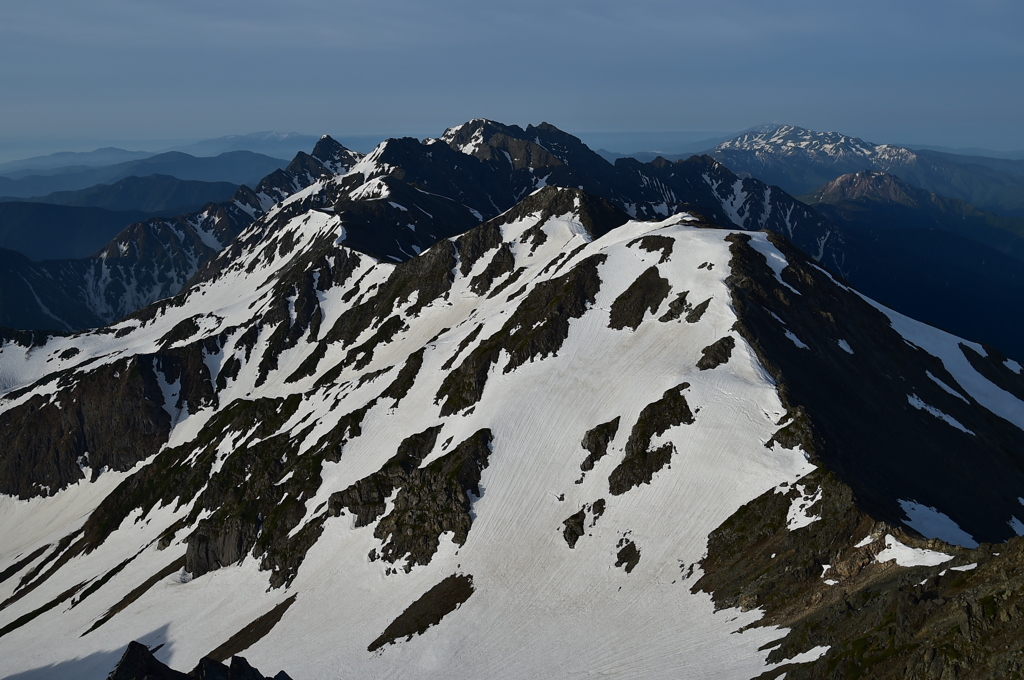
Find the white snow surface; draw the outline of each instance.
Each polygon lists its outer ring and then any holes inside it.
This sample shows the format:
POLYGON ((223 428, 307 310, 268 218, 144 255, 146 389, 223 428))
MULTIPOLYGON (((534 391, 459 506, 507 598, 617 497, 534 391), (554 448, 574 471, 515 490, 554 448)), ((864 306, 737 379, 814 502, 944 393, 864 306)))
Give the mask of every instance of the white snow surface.
POLYGON ((903 523, 914 529, 927 538, 938 538, 944 542, 969 548, 975 548, 979 545, 970 534, 965 532, 949 517, 935 508, 922 505, 914 501, 901 499, 899 503, 908 518, 903 523))
POLYGON ((903 544, 890 534, 887 534, 885 538, 886 547, 876 555, 875 560, 880 563, 895 561, 897 565, 903 567, 926 566, 935 566, 953 559, 953 556, 932 550, 912 548, 903 544))
POLYGON ((974 369, 960 348, 960 344, 970 347, 985 357, 986 353, 983 347, 939 330, 900 314, 866 297, 861 297, 888 316, 893 327, 908 342, 939 358, 946 369, 962 390, 985 408, 1024 430, 1024 402, 992 383, 974 369))
MULTIPOLYGON (((288 588, 272 589, 255 556, 194 579, 173 573, 93 633, 83 633, 123 596, 185 553, 186 528, 162 551, 154 542, 170 525, 188 514, 191 504, 158 507, 144 517, 134 513, 95 551, 74 557, 32 593, 0 612, 0 628, 74 587, 83 588, 135 555, 121 571, 73 609, 70 600, 0 638, 0 655, 6 675, 49 667, 73 677, 103 679, 130 639, 163 646, 156 656, 183 672, 246 625, 293 594, 297 600, 270 633, 242 654, 267 675, 284 668, 295 680, 336 677, 340 668, 355 677, 545 677, 746 678, 764 672, 767 643, 780 637, 775 627, 739 629, 759 619, 760 611, 714 611, 710 596, 690 593, 679 566, 700 561, 709 534, 743 504, 783 482, 792 484, 812 470, 801 451, 765 447, 783 410, 773 384, 742 338, 728 363, 710 372, 695 369, 703 348, 729 333, 736 319, 724 281, 730 271, 727 232, 690 227, 686 218, 627 225, 593 241, 573 215, 548 220, 543 228, 549 239, 534 251, 518 240, 537 216, 501 227, 523 273, 515 285, 491 299, 468 287, 494 254, 485 254, 467 276, 457 270, 450 293, 404 319, 409 327, 378 348, 367 367, 348 367, 330 384, 316 389, 314 381, 338 363, 349 348, 331 345, 313 376, 284 382, 308 356, 317 338, 309 336, 278 356, 278 367, 257 387, 257 367, 273 327, 262 329, 250 356, 237 344, 240 334, 269 310, 281 273, 313 243, 337 238, 343 217, 313 211, 289 222, 150 321, 129 320, 114 326, 125 333, 81 333, 30 350, 11 344, 0 347, 0 383, 5 391, 35 384, 19 398, 0 401, 0 411, 58 386, 36 380, 57 370, 81 371, 155 351, 166 332, 185 319, 200 319, 198 339, 231 329, 222 351, 205 359, 215 373, 232 357, 243 359, 240 371, 219 394, 222 406, 238 400, 304 394, 298 410, 279 431, 304 434, 304 452, 343 415, 376 398, 411 354, 426 346, 423 365, 410 392, 395 409, 385 398, 370 410, 338 462, 324 464, 320 489, 304 500, 309 521, 326 498, 379 469, 408 435, 442 424, 437 448, 422 465, 442 455, 441 441, 461 441, 484 426, 493 430, 493 449, 472 509, 474 521, 464 546, 443 535, 438 552, 427 565, 386 574, 389 565, 366 556, 380 545, 371 526, 355 528, 352 516, 331 517, 288 588), (599 252, 605 255, 596 302, 571 327, 558 354, 529 362, 508 373, 494 366, 481 399, 471 411, 441 418, 435 396, 446 373, 441 367, 479 323, 484 329, 462 355, 499 330, 525 294, 508 300, 518 286, 534 287, 599 252), (622 459, 624 442, 642 409, 682 382, 696 422, 669 429, 660 440, 676 447, 671 462, 647 483, 616 497, 608 493, 608 476, 622 459), (699 324, 659 323, 672 295, 634 331, 609 329, 609 305, 644 271, 654 264, 673 288, 712 302, 699 324), (423 634, 371 653, 366 648, 413 600, 453 573, 472 574, 475 591, 468 601, 423 634), (585 452, 578 443, 586 431, 618 416, 623 421, 607 455, 576 485, 585 452), (562 538, 563 519, 602 497, 607 511, 571 550, 562 538), (648 232, 678 240, 670 261, 627 243, 648 232), (627 534, 642 554, 631 574, 615 566, 618 541, 627 534), (389 372, 362 385, 357 378, 384 369, 389 372), (288 253, 277 247, 287 236, 296 246, 288 253), (61 352, 74 346, 80 353, 62 360, 61 352)), ((0 497, 0 570, 80 527, 90 512, 128 473, 107 473, 46 498, 24 501, 0 497)), ((395 270, 362 255, 347 283, 321 293, 322 334, 395 270), (357 280, 362 294, 342 300, 357 280)), ((189 444, 212 422, 213 409, 177 411, 168 447, 189 444)), ((219 466, 250 433, 233 431, 219 443, 219 466)), ((6 598, 30 566, 0 586, 6 598)), ((775 251, 762 233, 751 235, 761 252, 775 251)))
POLYGON ((803 485, 797 485, 796 488, 799 494, 792 502, 787 514, 787 527, 790 531, 806 527, 821 517, 811 512, 811 508, 821 500, 823 491, 820 487, 813 493, 808 493, 803 485))
POLYGON ((973 431, 969 430, 955 419, 950 416, 939 409, 926 403, 915 394, 908 395, 908 402, 915 408, 926 412, 947 423, 953 427, 965 433, 974 435, 973 431))

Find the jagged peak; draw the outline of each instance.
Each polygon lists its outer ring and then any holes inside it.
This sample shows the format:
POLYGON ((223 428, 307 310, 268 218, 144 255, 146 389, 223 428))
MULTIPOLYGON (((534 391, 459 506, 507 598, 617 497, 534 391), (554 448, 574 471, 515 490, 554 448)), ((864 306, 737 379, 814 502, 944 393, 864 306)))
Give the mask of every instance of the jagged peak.
POLYGON ((340 174, 345 172, 361 159, 362 155, 347 148, 325 133, 320 139, 312 150, 311 156, 334 174, 340 174))

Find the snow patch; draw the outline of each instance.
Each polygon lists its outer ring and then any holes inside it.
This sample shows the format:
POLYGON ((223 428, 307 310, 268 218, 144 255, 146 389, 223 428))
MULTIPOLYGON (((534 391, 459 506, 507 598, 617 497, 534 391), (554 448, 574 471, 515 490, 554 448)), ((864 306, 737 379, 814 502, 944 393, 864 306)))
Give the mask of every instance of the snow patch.
POLYGON ((908 395, 908 402, 916 409, 925 411, 961 431, 968 434, 974 435, 975 433, 965 427, 960 423, 949 415, 934 407, 927 404, 915 394, 908 395))
POLYGON ((813 494, 808 494, 803 485, 797 485, 796 487, 799 494, 792 502, 787 515, 787 528, 791 531, 805 527, 822 518, 817 515, 811 514, 809 509, 817 503, 822 498, 823 490, 820 486, 813 494))
POLYGON ((899 503, 908 519, 903 522, 927 538, 936 538, 950 544, 958 545, 969 548, 975 548, 979 545, 970 534, 965 532, 949 517, 935 508, 923 505, 911 500, 900 499, 899 503))
POLYGON ((786 337, 794 343, 798 348, 805 349, 809 349, 809 346, 802 342, 793 332, 788 329, 785 329, 785 333, 786 337))
POLYGON ((958 398, 968 404, 969 400, 960 393, 950 387, 941 380, 935 376, 930 371, 926 371, 926 375, 941 388, 948 393, 958 398))
POLYGON ((781 275, 783 270, 788 266, 788 262, 783 254, 768 240, 766 235, 762 233, 752 235, 749 243, 754 249, 765 257, 768 264, 774 272, 777 279, 781 284, 799 296, 800 292, 783 280, 781 275))
POLYGON ((930 550, 912 548, 901 543, 890 534, 885 537, 886 548, 877 554, 875 558, 876 562, 880 563, 895 561, 898 566, 906 567, 925 566, 936 566, 953 559, 952 555, 930 550))

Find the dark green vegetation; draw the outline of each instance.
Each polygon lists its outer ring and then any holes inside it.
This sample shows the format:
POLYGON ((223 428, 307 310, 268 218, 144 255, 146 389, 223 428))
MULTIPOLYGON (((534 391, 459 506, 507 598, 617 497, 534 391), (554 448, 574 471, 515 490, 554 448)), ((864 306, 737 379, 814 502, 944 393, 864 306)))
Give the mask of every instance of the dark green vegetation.
POLYGON ((434 586, 413 603, 388 626, 383 633, 368 646, 368 651, 373 652, 389 644, 393 644, 403 638, 410 639, 415 635, 421 635, 431 626, 439 624, 443 618, 466 602, 474 592, 472 575, 451 575, 434 586))
POLYGON ((676 448, 670 442, 650 450, 651 440, 663 434, 672 427, 684 424, 693 424, 694 418, 682 392, 690 386, 686 382, 666 391, 660 399, 644 407, 632 429, 626 444, 624 458, 609 476, 609 488, 612 495, 620 495, 641 484, 650 484, 654 474, 668 464, 676 448))
POLYGON ((1019 677, 1024 668, 1024 643, 1018 633, 1024 612, 1024 591, 1019 587, 1024 570, 1024 539, 1014 538, 1008 544, 968 550, 913 538, 901 529, 873 520, 857 508, 852 491, 832 474, 819 469, 799 482, 805 493, 820 491, 821 499, 807 511, 821 518, 805 527, 791 531, 787 527, 787 511, 799 492, 794 488, 782 493, 771 490, 741 508, 709 536, 708 555, 701 563, 705 574, 692 588, 709 592, 718 607, 762 608, 766 615, 754 625, 776 625, 790 629, 774 646, 768 661, 777 664, 819 645, 831 647, 817 662, 783 665, 760 676, 765 679, 781 677, 812 680, 970 678, 974 680, 1019 677), (893 562, 878 563, 874 557, 885 548, 885 535, 893 535, 907 545, 941 550, 955 559, 935 567, 899 567, 893 562), (950 567, 977 563, 977 567, 958 572, 950 567))

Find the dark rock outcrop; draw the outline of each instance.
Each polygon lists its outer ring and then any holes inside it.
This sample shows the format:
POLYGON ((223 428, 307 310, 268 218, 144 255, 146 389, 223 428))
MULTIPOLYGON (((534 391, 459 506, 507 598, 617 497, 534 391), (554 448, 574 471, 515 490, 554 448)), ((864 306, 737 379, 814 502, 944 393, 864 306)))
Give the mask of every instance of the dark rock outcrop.
POLYGON ((117 665, 109 675, 107 680, 291 680, 283 670, 271 678, 263 675, 249 664, 243 657, 236 656, 231 659, 230 664, 226 665, 208 657, 203 658, 193 670, 187 674, 176 671, 159 661, 148 648, 140 643, 134 641, 129 644, 117 665))

